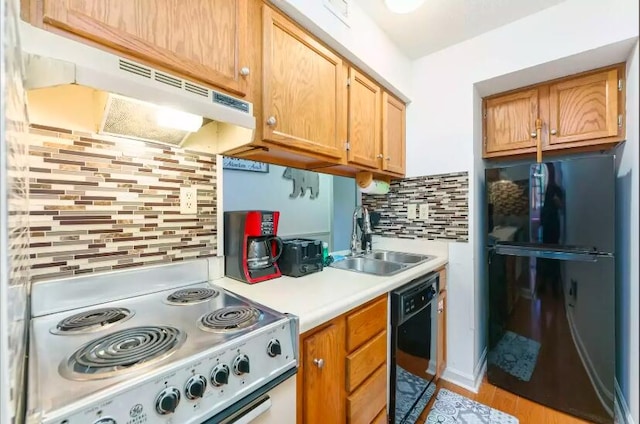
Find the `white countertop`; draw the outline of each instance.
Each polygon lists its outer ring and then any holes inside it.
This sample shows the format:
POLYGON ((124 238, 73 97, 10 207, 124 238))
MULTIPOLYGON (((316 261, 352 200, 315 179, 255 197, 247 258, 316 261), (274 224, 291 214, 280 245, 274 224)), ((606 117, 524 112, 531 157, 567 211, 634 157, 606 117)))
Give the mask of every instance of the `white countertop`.
MULTIPOLYGON (((325 322, 400 286, 422 275, 440 268, 447 263, 448 258, 446 245, 442 248, 442 243, 427 244, 423 242, 419 247, 398 249, 392 250, 435 255, 434 259, 392 276, 382 277, 327 267, 322 271, 298 278, 284 276, 279 278, 251 285, 225 277, 211 281, 212 283, 278 311, 294 314, 300 318, 300 333, 303 333, 325 322)), ((374 243, 374 248, 380 249, 381 245, 374 243)))

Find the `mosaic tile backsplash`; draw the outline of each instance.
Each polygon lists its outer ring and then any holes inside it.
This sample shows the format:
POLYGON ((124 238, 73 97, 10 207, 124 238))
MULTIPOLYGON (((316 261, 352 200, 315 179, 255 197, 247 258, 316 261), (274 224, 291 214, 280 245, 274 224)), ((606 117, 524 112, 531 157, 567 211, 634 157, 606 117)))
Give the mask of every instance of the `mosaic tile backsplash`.
POLYGON ((381 216, 379 224, 373 229, 374 234, 387 237, 408 238, 424 238, 432 240, 448 240, 464 242, 468 241, 468 218, 469 214, 468 195, 468 189, 469 185, 467 172, 418 177, 392 181, 389 193, 385 195, 369 195, 363 194, 362 203, 371 211, 379 212, 381 216), (429 204, 429 220, 409 221, 407 217, 407 204, 420 204, 425 202, 429 204))
POLYGON ((30 145, 30 252, 33 281, 211 256, 217 253, 216 157, 171 147, 36 125, 32 125, 30 145), (180 214, 180 187, 197 186, 198 213, 191 215, 180 214))

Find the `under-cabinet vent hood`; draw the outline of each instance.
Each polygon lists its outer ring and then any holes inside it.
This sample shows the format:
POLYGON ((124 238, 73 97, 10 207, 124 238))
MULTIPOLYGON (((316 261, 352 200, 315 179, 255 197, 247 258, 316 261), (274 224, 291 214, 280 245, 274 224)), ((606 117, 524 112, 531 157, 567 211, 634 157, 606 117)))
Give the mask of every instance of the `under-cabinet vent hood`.
POLYGON ((248 143, 254 138, 255 120, 251 103, 116 55, 40 29, 21 22, 20 31, 25 69, 30 121, 34 123, 162 143, 216 154, 248 143))

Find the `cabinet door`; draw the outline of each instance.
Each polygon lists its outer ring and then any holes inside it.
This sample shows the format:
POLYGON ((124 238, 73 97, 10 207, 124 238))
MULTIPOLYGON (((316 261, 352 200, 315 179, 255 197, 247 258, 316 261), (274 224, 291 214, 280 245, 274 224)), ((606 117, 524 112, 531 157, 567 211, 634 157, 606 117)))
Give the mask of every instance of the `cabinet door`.
POLYGON ((382 152, 383 156, 382 169, 388 171, 401 175, 405 175, 405 160, 406 108, 403 102, 396 99, 385 92, 383 94, 382 109, 382 152))
POLYGON ((191 0, 187 2, 175 0, 44 0, 43 9, 44 23, 125 53, 149 63, 158 65, 199 81, 220 87, 236 94, 244 95, 246 91, 246 80, 241 74, 242 67, 246 67, 247 51, 247 0, 191 0))
POLYGON ((447 308, 446 306, 447 290, 441 288, 438 299, 438 332, 437 339, 436 378, 439 379, 446 368, 446 320, 447 308))
POLYGON ((349 68, 348 107, 348 126, 349 130, 348 139, 350 146, 347 156, 348 163, 374 168, 380 167, 381 107, 381 91, 380 87, 353 68, 349 68))
POLYGON ((551 145, 618 136, 618 70, 614 69, 594 74, 563 81, 550 86, 549 91, 550 112, 549 127, 549 141, 551 145))
POLYGON ((535 149, 537 141, 535 137, 535 122, 539 115, 538 108, 539 96, 538 89, 532 89, 485 100, 485 130, 484 151, 485 157, 496 156, 507 154, 521 153, 525 150, 535 149))
POLYGON ((341 59, 283 16, 265 5, 263 14, 263 139, 300 151, 332 158, 342 159, 346 140, 344 129, 345 112, 343 107, 346 78, 343 72, 341 59))
POLYGON ((344 350, 345 332, 344 320, 337 320, 328 327, 304 339, 303 344, 303 423, 308 424, 344 423, 346 419, 344 383, 345 379, 345 354, 344 350))

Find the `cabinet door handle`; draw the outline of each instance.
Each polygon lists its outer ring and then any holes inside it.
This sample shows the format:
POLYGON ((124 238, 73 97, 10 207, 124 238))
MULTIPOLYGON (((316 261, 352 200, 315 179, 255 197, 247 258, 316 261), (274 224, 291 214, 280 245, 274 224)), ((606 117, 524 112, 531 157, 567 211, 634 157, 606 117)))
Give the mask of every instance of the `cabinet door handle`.
POLYGON ((530 133, 531 138, 535 138, 537 137, 537 133, 538 132, 534 131, 530 133))
POLYGON ((275 126, 277 122, 276 118, 274 116, 270 116, 267 120, 266 122, 268 126, 275 126))
POLYGON ((386 161, 390 161, 391 159, 391 157, 386 157, 386 161))
POLYGON ((550 132, 551 135, 555 135, 557 134, 557 130, 556 129, 552 129, 550 132))
POLYGON ((379 154, 375 157, 378 159, 382 159, 383 157, 383 155, 381 154, 379 154))
POLYGON ((316 358, 316 359, 313 360, 313 362, 318 368, 322 369, 324 365, 324 361, 325 360, 316 358))
POLYGON ((245 77, 249 75, 250 73, 250 69, 247 67, 242 67, 240 70, 240 75, 245 77))

